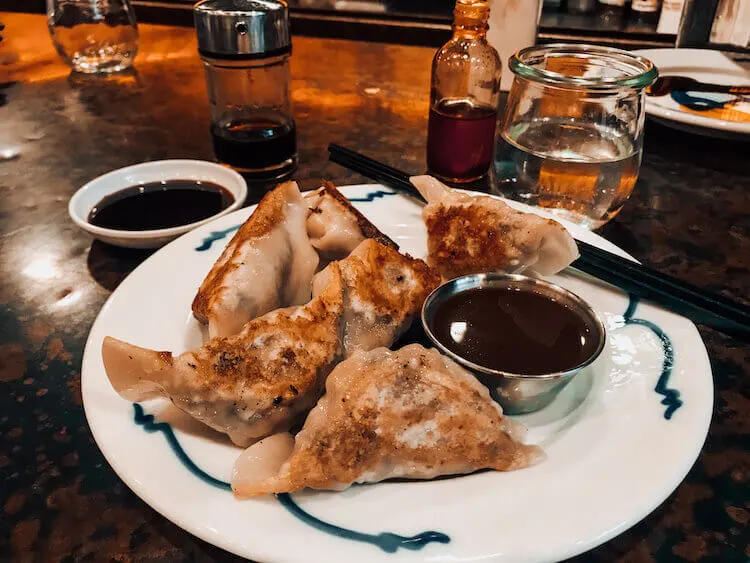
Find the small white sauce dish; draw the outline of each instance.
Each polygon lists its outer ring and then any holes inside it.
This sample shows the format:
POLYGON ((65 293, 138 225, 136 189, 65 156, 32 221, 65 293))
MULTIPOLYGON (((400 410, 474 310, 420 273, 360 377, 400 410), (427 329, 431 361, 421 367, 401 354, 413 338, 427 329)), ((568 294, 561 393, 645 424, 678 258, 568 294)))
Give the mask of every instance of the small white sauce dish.
POLYGON ((68 209, 71 219, 82 229, 103 242, 117 246, 142 249, 159 247, 189 231, 241 207, 247 196, 247 185, 241 175, 229 168, 212 162, 180 159, 148 162, 126 167, 109 172, 92 180, 79 189, 70 200, 68 209), (215 183, 225 188, 233 195, 234 203, 211 217, 193 223, 162 229, 134 231, 109 229, 93 225, 88 221, 91 210, 105 197, 130 187, 155 182, 162 182, 181 179, 215 183))

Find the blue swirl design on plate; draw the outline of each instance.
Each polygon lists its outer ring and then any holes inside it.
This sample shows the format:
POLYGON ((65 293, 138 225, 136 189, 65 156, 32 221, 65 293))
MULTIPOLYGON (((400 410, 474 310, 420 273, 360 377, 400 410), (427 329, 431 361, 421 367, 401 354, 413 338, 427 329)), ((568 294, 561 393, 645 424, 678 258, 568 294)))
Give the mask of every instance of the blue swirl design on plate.
POLYGON ((671 92, 670 97, 678 104, 689 109, 697 111, 707 111, 715 109, 722 109, 729 105, 733 105, 741 101, 741 97, 727 94, 721 94, 701 93, 701 95, 696 95, 688 91, 676 91, 671 92))
MULTIPOLYGON (((195 251, 202 252, 210 249, 213 243, 223 239, 231 233, 239 229, 241 225, 236 225, 223 230, 210 232, 208 236, 204 238, 199 246, 195 247, 195 251)), ((359 203, 367 203, 372 202, 379 198, 383 198, 387 196, 397 195, 398 192, 392 191, 375 190, 377 191, 370 192, 362 197, 353 197, 347 198, 350 202, 359 203)))
POLYGON ((394 553, 400 548, 412 550, 419 550, 432 542, 446 544, 450 542, 450 537, 443 533, 432 531, 426 531, 411 537, 403 536, 388 532, 384 532, 377 535, 367 534, 340 527, 323 521, 309 514, 293 501, 292 497, 288 494, 280 494, 276 497, 290 512, 306 523, 317 529, 342 538, 367 543, 378 546, 385 552, 394 553))
POLYGON ((212 231, 208 236, 204 238, 199 246, 195 247, 195 251, 201 252, 210 249, 213 243, 218 241, 224 238, 229 234, 239 229, 241 225, 238 224, 223 230, 217 231, 212 231))
POLYGON ((668 385, 674 365, 675 352, 671 340, 668 336, 661 328, 651 321, 633 317, 640 301, 638 297, 634 295, 629 295, 630 300, 627 308, 623 316, 625 325, 638 325, 643 326, 651 330, 659 339, 662 345, 664 356, 661 374, 657 381, 654 391, 658 394, 663 396, 661 403, 666 406, 664 417, 667 421, 671 419, 675 411, 683 405, 679 391, 669 388, 668 385))
POLYGON ((143 428, 148 433, 162 432, 165 436, 172 450, 183 464, 192 473, 203 481, 208 484, 224 490, 231 491, 231 485, 212 476, 201 469, 194 463, 186 453, 179 442, 170 424, 163 422, 155 422, 154 416, 150 414, 145 414, 143 407, 137 403, 133 403, 134 415, 134 422, 143 428))
MULTIPOLYGON (((449 536, 440 532, 428 531, 412 536, 403 536, 389 532, 384 532, 377 535, 368 534, 345 528, 326 522, 307 512, 295 502, 290 494, 284 493, 275 496, 288 511, 303 522, 323 532, 342 538, 374 545, 386 552, 393 553, 402 548, 415 551, 421 549, 430 543, 439 543, 446 544, 450 542, 449 536)), ((170 424, 163 422, 156 422, 153 415, 145 413, 143 407, 137 403, 133 403, 134 415, 134 422, 149 433, 162 432, 165 436, 172 450, 187 469, 197 477, 206 483, 223 490, 231 491, 231 485, 214 477, 201 469, 198 465, 193 462, 183 449, 170 424)))
POLYGON ((359 203, 365 203, 372 202, 376 199, 381 198, 388 196, 396 195, 399 193, 394 191, 388 191, 379 190, 370 192, 363 197, 351 197, 347 198, 350 202, 359 203))

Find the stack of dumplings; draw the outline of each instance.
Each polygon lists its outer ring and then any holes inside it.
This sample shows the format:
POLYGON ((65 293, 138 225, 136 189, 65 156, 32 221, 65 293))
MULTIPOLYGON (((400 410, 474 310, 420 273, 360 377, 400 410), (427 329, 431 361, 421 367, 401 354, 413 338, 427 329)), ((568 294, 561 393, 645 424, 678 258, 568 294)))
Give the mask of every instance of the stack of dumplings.
POLYGON ((428 479, 441 475, 467 473, 482 469, 510 470, 525 467, 540 457, 539 449, 520 444, 518 430, 473 376, 436 351, 413 344, 393 353, 388 349, 409 326, 429 294, 441 282, 440 272, 422 261, 399 252, 397 245, 375 227, 330 184, 303 196, 295 182, 286 182, 271 190, 233 237, 201 285, 191 307, 197 320, 207 326, 210 339, 200 348, 175 356, 170 352, 149 350, 107 336, 102 347, 104 366, 114 390, 132 402, 163 397, 189 415, 229 437, 237 445, 247 449, 237 461, 231 483, 238 497, 306 489, 341 489, 358 482, 373 482, 395 477, 428 479), (303 425, 296 438, 288 432, 303 425))

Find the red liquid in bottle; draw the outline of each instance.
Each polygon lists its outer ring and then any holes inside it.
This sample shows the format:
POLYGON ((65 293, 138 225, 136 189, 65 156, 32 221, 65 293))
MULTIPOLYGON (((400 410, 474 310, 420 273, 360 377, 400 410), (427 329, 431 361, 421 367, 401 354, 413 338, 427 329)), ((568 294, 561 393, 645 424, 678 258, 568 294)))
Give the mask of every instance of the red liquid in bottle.
POLYGON ((469 182, 482 177, 487 173, 493 156, 495 131, 497 116, 497 109, 486 106, 478 106, 466 101, 456 100, 443 100, 430 110, 428 127, 427 162, 430 173, 443 179, 458 182, 469 182))

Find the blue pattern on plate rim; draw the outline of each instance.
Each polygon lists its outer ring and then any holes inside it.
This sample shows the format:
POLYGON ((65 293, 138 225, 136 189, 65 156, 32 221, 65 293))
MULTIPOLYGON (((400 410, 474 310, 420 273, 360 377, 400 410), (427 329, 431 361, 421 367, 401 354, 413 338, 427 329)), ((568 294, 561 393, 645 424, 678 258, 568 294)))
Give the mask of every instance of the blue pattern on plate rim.
MULTIPOLYGON (((449 536, 441 532, 428 531, 412 536, 402 536, 388 531, 375 535, 344 528, 324 521, 307 512, 295 502, 291 495, 285 493, 274 495, 284 507, 301 521, 319 530, 337 537, 371 544, 391 554, 401 548, 412 550, 420 550, 431 542, 446 544, 451 541, 449 536)), ((634 317, 639 301, 636 296, 630 295, 627 309, 623 315, 624 326, 631 325, 639 325, 650 329, 660 339, 664 352, 662 371, 654 390, 665 398, 660 402, 667 407, 663 417, 668 421, 682 404, 679 391, 667 387, 674 363, 674 351, 671 341, 664 331, 653 322, 634 317)), ((145 413, 142 406, 133 402, 134 422, 149 433, 162 432, 172 450, 187 469, 205 483, 226 491, 231 491, 231 485, 214 477, 201 469, 186 453, 179 442, 170 424, 163 422, 156 422, 153 415, 145 413)))
MULTIPOLYGON (((214 242, 216 242, 224 238, 229 234, 239 229, 240 225, 236 225, 223 230, 210 232, 208 236, 204 237, 200 245, 196 246, 194 250, 200 252, 210 249, 214 242)), ((368 193, 362 197, 353 197, 347 198, 349 201, 357 203, 367 203, 375 201, 375 199, 382 198, 393 195, 397 195, 398 192, 390 191, 377 190, 368 193)))
MULTIPOLYGON (((432 542, 446 544, 450 542, 450 537, 444 533, 433 531, 426 531, 414 536, 403 536, 389 532, 385 532, 375 535, 344 528, 324 521, 307 512, 295 502, 291 495, 285 493, 276 495, 280 503, 292 514, 305 523, 323 532, 342 538, 374 545, 389 553, 395 552, 400 548, 419 550, 432 542)), ((668 387, 674 364, 674 349, 670 339, 663 330, 651 321, 634 317, 639 301, 637 296, 629 295, 629 304, 623 316, 624 325, 639 325, 648 328, 660 339, 664 353, 664 358, 661 373, 653 390, 664 397, 661 402, 666 407, 664 418, 668 421, 677 409, 683 405, 679 391, 668 387)), ((180 444, 172 428, 168 423, 156 422, 153 415, 145 413, 142 406, 133 402, 134 414, 134 422, 149 433, 162 432, 173 451, 186 468, 203 481, 222 490, 231 491, 231 485, 212 476, 204 471, 190 459, 180 444)), ((201 252, 210 249, 212 245, 238 229, 241 225, 236 225, 223 230, 210 232, 194 250, 201 252)), ((368 203, 387 196, 395 195, 399 192, 377 190, 360 197, 347 198, 353 202, 368 203)))
POLYGON ((365 203, 372 202, 376 199, 398 194, 398 192, 392 191, 388 191, 379 190, 372 192, 370 192, 363 197, 352 197, 346 198, 351 202, 355 202, 365 203))
POLYGON ((661 403, 666 406, 664 417, 666 420, 670 420, 675 411, 683 405, 679 391, 668 387, 669 380, 671 376, 675 358, 674 348, 668 335, 657 325, 651 321, 634 317, 635 312, 640 301, 638 297, 631 294, 629 297, 629 304, 623 316, 625 325, 638 325, 643 326, 649 329, 660 339, 664 355, 661 374, 657 381, 654 391, 658 394, 664 396, 661 403))
POLYGON ((202 252, 210 249, 213 243, 218 241, 224 238, 229 234, 239 229, 241 225, 239 224, 223 230, 217 231, 211 231, 209 235, 202 240, 201 244, 194 249, 195 251, 202 252))
MULTIPOLYGON (((376 535, 364 533, 338 526, 324 521, 307 512, 295 502, 290 494, 285 493, 275 495, 281 504, 291 513, 303 522, 319 530, 341 538, 372 544, 389 553, 394 553, 400 548, 412 550, 419 550, 432 542, 445 544, 450 542, 450 537, 443 533, 434 531, 426 531, 413 536, 403 536, 389 532, 383 532, 376 535)), ((134 422, 149 433, 162 432, 165 436, 172 450, 187 469, 204 482, 225 491, 231 491, 231 485, 214 477, 201 469, 198 465, 193 462, 183 449, 170 424, 163 422, 155 422, 154 416, 150 414, 145 414, 143 407, 137 403, 133 403, 134 415, 134 422)))

